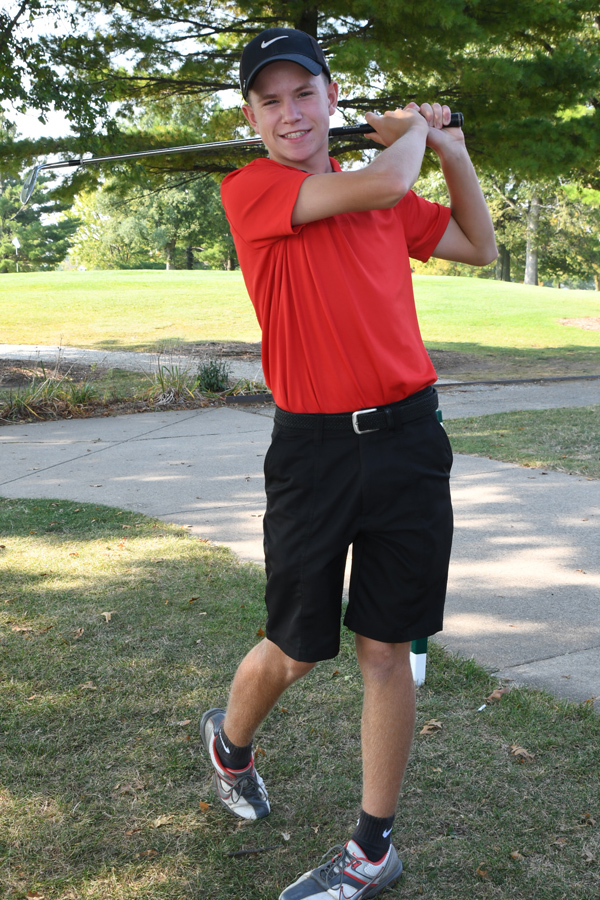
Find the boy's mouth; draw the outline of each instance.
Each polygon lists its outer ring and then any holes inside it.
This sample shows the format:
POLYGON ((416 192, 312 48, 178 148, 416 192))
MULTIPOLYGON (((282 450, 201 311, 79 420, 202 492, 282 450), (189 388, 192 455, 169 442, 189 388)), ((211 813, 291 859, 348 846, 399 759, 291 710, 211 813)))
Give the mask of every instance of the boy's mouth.
POLYGON ((302 130, 300 131, 290 132, 281 136, 285 139, 296 139, 301 137, 308 133, 308 130, 302 130))

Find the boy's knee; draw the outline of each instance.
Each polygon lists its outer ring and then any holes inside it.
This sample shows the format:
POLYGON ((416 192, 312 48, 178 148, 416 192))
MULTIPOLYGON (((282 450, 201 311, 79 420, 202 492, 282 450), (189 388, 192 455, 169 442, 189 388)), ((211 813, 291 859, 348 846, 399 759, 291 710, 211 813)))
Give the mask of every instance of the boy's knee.
POLYGON ((276 669, 283 674, 285 682, 291 684, 305 676, 315 667, 316 663, 299 661, 294 659, 286 654, 275 644, 267 639, 263 640, 264 662, 272 671, 276 669))
POLYGON ((380 681, 385 681, 406 668, 410 669, 410 643, 388 643, 371 640, 357 635, 356 645, 359 664, 364 677, 380 681))

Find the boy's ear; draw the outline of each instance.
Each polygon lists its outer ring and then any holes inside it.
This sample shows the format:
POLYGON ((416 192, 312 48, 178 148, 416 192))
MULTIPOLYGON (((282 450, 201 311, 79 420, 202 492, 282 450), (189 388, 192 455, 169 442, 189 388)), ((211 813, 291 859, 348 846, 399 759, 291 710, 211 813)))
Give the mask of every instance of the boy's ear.
POLYGON ((242 107, 242 111, 245 117, 256 132, 258 133, 258 127, 255 115, 253 110, 250 104, 246 103, 242 107))
POLYGON ((333 81, 328 84, 327 89, 327 94, 329 106, 329 116, 333 115, 337 108, 339 87, 337 82, 333 81))

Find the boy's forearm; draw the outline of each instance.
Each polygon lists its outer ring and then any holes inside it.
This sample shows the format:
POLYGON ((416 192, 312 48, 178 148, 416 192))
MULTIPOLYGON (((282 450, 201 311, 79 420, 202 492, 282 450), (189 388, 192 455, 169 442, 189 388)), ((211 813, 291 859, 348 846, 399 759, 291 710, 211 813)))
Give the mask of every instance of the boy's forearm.
POLYGON ((405 134, 380 153, 365 169, 365 174, 385 174, 389 176, 391 186, 396 185, 396 202, 413 187, 419 176, 426 146, 426 132, 421 128, 410 128, 405 134))
POLYGON ((475 254, 479 256, 480 261, 473 264, 486 265, 495 259, 497 255, 493 224, 477 175, 464 144, 456 142, 439 153, 441 166, 449 192, 452 217, 472 246, 475 254))

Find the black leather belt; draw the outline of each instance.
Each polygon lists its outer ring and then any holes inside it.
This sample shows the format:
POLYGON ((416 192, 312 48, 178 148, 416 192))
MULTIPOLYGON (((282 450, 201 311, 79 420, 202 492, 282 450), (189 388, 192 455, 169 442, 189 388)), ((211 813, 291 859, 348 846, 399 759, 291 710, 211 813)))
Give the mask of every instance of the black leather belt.
POLYGON ((321 427, 326 431, 330 431, 363 434, 381 430, 388 430, 436 411, 438 407, 438 394, 434 387, 430 386, 398 402, 385 406, 339 414, 319 413, 315 414, 293 413, 277 407, 274 420, 277 424, 286 427, 305 429, 321 427))

